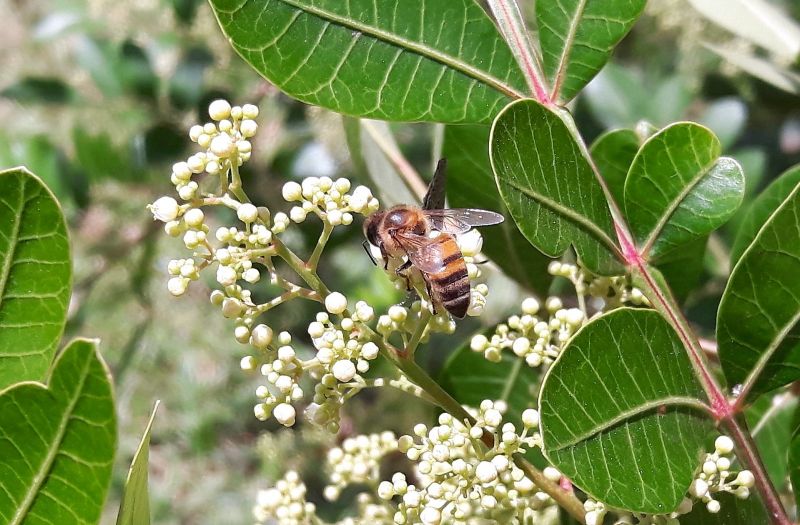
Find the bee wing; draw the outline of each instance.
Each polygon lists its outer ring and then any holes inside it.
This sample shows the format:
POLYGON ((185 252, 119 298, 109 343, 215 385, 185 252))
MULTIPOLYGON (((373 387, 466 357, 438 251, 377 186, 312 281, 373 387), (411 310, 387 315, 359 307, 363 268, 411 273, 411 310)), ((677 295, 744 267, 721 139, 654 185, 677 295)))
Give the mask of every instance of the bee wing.
POLYGON ((436 169, 431 182, 423 199, 422 208, 426 210, 437 209, 444 208, 445 203, 446 177, 446 167, 447 163, 445 157, 438 161, 436 169))
POLYGON ((464 233, 477 226, 487 226, 501 223, 504 219, 503 215, 495 212, 479 209, 456 208, 454 209, 424 210, 424 212, 429 222, 432 229, 439 231, 456 235, 464 233))
POLYGON ((396 234, 395 238, 405 250, 412 264, 420 270, 426 273, 439 273, 445 269, 443 248, 441 243, 431 242, 430 238, 423 236, 404 232, 396 234))

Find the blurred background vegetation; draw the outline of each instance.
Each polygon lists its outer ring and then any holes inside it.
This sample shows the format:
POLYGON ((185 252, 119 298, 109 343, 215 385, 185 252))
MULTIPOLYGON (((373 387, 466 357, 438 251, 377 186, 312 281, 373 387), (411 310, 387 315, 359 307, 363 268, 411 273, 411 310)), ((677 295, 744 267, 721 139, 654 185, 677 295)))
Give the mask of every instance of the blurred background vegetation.
MULTIPOLYGON (((113 488, 104 522, 113 523, 122 482, 154 399, 163 401, 155 426, 151 451, 151 488, 155 524, 248 523, 256 489, 272 484, 288 467, 300 470, 309 486, 310 498, 319 502, 323 481, 319 467, 327 446, 351 434, 393 430, 401 434, 433 414, 395 391, 365 392, 347 407, 340 437, 326 436, 301 422, 294 432, 255 419, 251 413, 258 378, 241 373, 238 363, 247 350, 233 340, 232 329, 207 301, 209 289, 194 285, 179 301, 166 292, 166 263, 184 250, 180 241, 165 237, 144 206, 170 190, 170 165, 189 155, 188 126, 206 120, 209 101, 221 97, 237 104, 258 103, 260 128, 243 178, 253 200, 281 209, 280 186, 288 179, 314 175, 343 176, 369 184, 361 150, 351 159, 339 115, 303 105, 282 95, 235 56, 219 30, 208 6, 202 0, 142 0, 135 3, 107 0, 0 0, 4 33, 0 51, 0 163, 0 167, 26 165, 47 182, 66 209, 74 252, 75 287, 65 341, 76 334, 102 338, 102 352, 114 373, 120 422, 120 445, 113 488)), ((658 127, 683 118, 700 121, 718 132, 726 152, 745 166, 749 199, 781 171, 800 160, 800 97, 739 71, 702 46, 700 41, 716 43, 733 53, 750 53, 752 45, 705 20, 683 0, 653 1, 608 66, 572 107, 582 131, 590 140, 610 128, 634 127, 643 119, 658 127)), ((360 228, 351 228, 338 234, 325 256, 323 272, 343 293, 368 300, 378 311, 402 299, 360 250, 360 228)), ((740 216, 711 239, 703 284, 686 302, 693 321, 703 329, 711 329, 727 269, 727 253, 740 216)), ((392 125, 399 146, 422 174, 430 173, 434 125, 392 125)), ((303 301, 283 306, 269 322, 277 330, 288 330, 302 343, 314 308, 303 301)), ((523 292, 497 277, 484 323, 496 322, 509 313, 523 292)), ((434 371, 478 326, 475 321, 460 326, 455 338, 434 341, 421 357, 434 371)), ((336 518, 354 503, 348 492, 336 504, 322 503, 324 517, 336 518)), ((291 242, 301 247, 316 240, 318 225, 309 220, 291 242)), ((787 0, 782 5, 796 19, 800 18, 800 3, 787 0)))

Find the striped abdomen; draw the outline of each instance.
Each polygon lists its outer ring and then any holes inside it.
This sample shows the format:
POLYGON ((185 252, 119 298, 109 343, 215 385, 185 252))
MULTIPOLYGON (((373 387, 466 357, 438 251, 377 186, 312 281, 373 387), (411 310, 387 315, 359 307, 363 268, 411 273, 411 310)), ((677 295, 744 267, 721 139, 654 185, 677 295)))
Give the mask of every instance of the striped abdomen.
POLYGON ((427 274, 435 300, 455 317, 462 318, 466 315, 470 302, 470 285, 466 263, 454 237, 448 234, 441 234, 433 240, 431 248, 439 252, 442 258, 442 271, 427 274))

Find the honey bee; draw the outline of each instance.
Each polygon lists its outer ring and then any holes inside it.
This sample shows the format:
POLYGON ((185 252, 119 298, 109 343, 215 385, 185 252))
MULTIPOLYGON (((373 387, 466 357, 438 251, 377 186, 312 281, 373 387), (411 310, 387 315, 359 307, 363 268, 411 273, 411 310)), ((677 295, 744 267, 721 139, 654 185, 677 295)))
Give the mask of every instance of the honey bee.
POLYGON ((407 257, 406 261, 396 269, 397 274, 405 276, 410 291, 410 283, 406 272, 413 266, 420 270, 436 314, 436 305, 440 306, 457 318, 462 318, 466 315, 470 302, 470 286, 466 263, 454 236, 465 233, 474 227, 498 224, 504 220, 503 215, 495 212, 477 209, 445 209, 446 159, 441 159, 438 163, 433 179, 423 200, 422 207, 405 204, 397 205, 387 210, 373 213, 364 222, 365 241, 363 245, 372 259, 367 242, 379 248, 386 270, 390 259, 407 257))

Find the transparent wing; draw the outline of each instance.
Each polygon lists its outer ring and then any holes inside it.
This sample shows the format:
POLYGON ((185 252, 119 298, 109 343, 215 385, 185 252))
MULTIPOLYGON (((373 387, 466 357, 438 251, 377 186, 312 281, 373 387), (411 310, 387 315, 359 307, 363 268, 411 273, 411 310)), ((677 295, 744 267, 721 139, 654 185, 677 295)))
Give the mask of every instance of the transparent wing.
POLYGON ((427 210, 444 208, 446 192, 446 170, 447 162, 444 157, 438 161, 436 169, 431 182, 423 199, 422 207, 427 210))
POLYGON ((431 228, 435 230, 456 235, 464 233, 477 226, 487 226, 501 223, 504 219, 503 215, 495 212, 479 209, 456 208, 451 209, 425 210, 425 214, 429 221, 431 228))
POLYGON ((439 273, 445 269, 443 247, 442 243, 433 242, 427 237, 409 233, 398 233, 395 238, 405 250, 412 264, 420 270, 426 273, 439 273))

